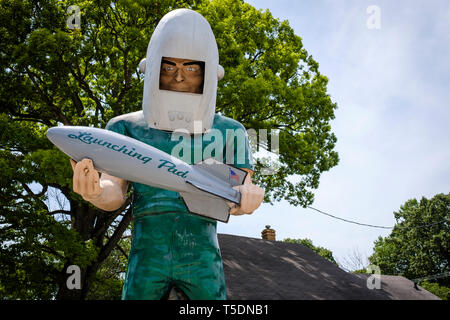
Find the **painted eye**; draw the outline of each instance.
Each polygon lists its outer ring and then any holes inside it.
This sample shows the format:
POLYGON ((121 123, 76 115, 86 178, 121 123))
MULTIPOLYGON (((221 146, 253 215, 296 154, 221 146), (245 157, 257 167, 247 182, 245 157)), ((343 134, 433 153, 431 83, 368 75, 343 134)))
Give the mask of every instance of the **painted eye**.
POLYGON ((194 72, 197 71, 197 68, 193 67, 188 67, 187 70, 190 71, 194 72))
POLYGON ((163 68, 165 71, 173 71, 174 69, 174 68, 170 66, 167 66, 163 68))

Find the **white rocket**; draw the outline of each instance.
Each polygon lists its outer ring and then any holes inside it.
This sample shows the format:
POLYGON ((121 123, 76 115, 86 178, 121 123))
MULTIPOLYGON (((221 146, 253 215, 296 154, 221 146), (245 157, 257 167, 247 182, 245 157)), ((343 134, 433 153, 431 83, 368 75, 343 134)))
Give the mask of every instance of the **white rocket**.
POLYGON ((125 180, 149 185, 155 187, 179 192, 187 207, 190 212, 224 222, 228 222, 229 216, 229 207, 225 201, 233 202, 239 205, 241 195, 233 186, 242 185, 247 172, 211 158, 205 160, 201 163, 190 165, 179 159, 145 143, 118 133, 102 129, 78 126, 51 127, 47 132, 48 139, 72 159, 78 162, 85 158, 91 159, 96 170, 125 180))

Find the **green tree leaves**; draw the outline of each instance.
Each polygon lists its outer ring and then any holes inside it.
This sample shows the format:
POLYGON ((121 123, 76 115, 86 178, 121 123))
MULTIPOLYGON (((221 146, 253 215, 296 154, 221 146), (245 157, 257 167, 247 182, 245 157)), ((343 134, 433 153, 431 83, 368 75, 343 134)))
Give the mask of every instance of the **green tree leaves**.
MULTIPOLYGON (((368 259, 371 263, 379 266, 383 274, 401 275, 411 279, 415 279, 450 272, 450 194, 437 194, 431 199, 423 198, 419 201, 415 199, 409 200, 401 206, 399 211, 394 213, 397 223, 389 236, 384 238, 380 237, 375 243, 373 255, 368 259)), ((438 279, 438 284, 450 287, 450 277, 438 279)))
POLYGON ((308 239, 295 239, 287 238, 283 240, 283 242, 300 244, 312 250, 322 257, 338 266, 338 264, 334 259, 332 251, 323 247, 318 246, 314 246, 312 240, 308 239))

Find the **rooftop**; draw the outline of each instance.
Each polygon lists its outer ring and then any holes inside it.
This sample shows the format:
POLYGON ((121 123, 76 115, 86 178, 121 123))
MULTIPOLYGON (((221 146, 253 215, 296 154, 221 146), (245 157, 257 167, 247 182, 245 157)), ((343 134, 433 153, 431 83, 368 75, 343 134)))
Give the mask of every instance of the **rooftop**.
POLYGON ((418 290, 414 288, 414 283, 404 277, 381 275, 381 289, 368 289, 367 282, 368 274, 355 274, 346 272, 303 245, 223 234, 218 234, 218 238, 222 255, 227 288, 228 299, 233 300, 377 300, 440 299, 419 286, 418 290))

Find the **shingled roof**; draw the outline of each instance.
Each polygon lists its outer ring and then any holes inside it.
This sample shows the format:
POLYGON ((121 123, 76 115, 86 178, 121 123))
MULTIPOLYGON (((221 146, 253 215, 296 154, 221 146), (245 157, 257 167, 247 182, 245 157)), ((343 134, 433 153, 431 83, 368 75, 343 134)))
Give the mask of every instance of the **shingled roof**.
MULTIPOLYGON (((415 287, 413 282, 410 280, 401 276, 381 275, 381 289, 390 299, 395 300, 439 300, 441 299, 418 285, 415 287)), ((365 281, 367 281, 367 278, 371 275, 365 274, 355 274, 359 277, 365 281)))
POLYGON ((227 288, 228 299, 234 300, 373 300, 412 299, 439 299, 424 289, 416 290, 412 282, 402 277, 382 276, 381 281, 381 289, 367 289, 367 275, 358 275, 346 272, 303 245, 223 234, 218 234, 218 238, 222 255, 227 288))

